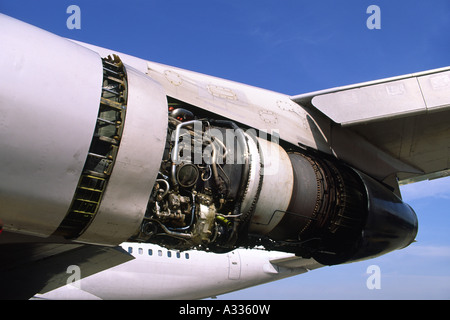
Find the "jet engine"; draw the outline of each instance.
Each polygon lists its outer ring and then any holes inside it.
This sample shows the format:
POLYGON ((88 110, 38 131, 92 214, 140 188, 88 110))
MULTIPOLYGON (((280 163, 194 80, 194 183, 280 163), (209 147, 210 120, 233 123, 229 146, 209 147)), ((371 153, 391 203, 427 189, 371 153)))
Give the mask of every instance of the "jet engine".
POLYGON ((417 219, 414 211, 383 184, 329 155, 303 149, 283 141, 274 131, 262 132, 168 95, 161 84, 147 75, 122 62, 118 56, 101 58, 97 53, 74 43, 0 14, 0 27, 13 31, 0 34, 0 42, 5 44, 0 50, 1 84, 0 103, 0 220, 5 231, 32 235, 56 241, 64 240, 103 245, 117 245, 124 241, 149 242, 179 250, 196 249, 222 253, 241 247, 263 247, 268 250, 291 252, 303 257, 312 257, 323 264, 334 264, 372 257, 409 245, 417 234, 417 219))
POLYGON ((132 240, 157 243, 166 247, 181 250, 194 248, 216 252, 226 252, 238 247, 249 247, 262 246, 266 249, 291 252, 304 257, 313 257, 323 264, 334 264, 376 256, 408 245, 414 240, 417 230, 417 220, 414 211, 385 186, 361 172, 325 155, 308 153, 288 146, 282 147, 277 136, 257 132, 251 128, 245 128, 229 120, 219 119, 183 102, 169 98, 169 118, 166 145, 160 169, 148 203, 147 210, 139 231, 132 240))

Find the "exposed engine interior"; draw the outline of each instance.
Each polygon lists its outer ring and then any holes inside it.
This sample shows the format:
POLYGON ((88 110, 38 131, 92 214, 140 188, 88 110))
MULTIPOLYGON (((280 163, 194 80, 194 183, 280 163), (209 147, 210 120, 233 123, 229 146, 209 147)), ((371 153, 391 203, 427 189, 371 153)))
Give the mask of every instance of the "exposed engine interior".
POLYGON ((303 257, 312 257, 324 264, 335 264, 379 255, 408 245, 414 240, 417 230, 417 221, 414 211, 385 186, 362 173, 333 158, 286 145, 274 134, 269 135, 217 117, 193 106, 168 97, 169 121, 165 151, 158 176, 149 200, 147 210, 139 232, 133 237, 133 241, 152 242, 172 249, 185 250, 194 248, 220 253, 230 251, 237 247, 263 247, 268 250, 291 252, 303 257))

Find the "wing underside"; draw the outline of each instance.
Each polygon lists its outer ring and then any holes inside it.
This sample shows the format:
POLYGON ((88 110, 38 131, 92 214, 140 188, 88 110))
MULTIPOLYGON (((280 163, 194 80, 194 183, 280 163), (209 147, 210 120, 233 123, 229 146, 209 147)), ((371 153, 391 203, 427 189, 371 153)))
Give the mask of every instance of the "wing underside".
MULTIPOLYGON (((29 299, 37 293, 44 293, 65 285, 70 282, 83 278, 133 259, 134 258, 119 247, 105 247, 79 244, 43 243, 31 238, 32 242, 0 243, 0 284, 0 299, 29 299), (78 275, 75 270, 81 270, 78 275)), ((2 242, 11 235, 5 232, 2 235, 2 242)))
POLYGON ((421 173, 415 173, 397 172, 400 185, 427 179, 434 179, 450 175, 450 67, 428 71, 392 78, 294 96, 292 100, 304 106, 316 109, 333 121, 334 125, 339 125, 358 134, 371 143, 395 158, 418 169, 421 173))

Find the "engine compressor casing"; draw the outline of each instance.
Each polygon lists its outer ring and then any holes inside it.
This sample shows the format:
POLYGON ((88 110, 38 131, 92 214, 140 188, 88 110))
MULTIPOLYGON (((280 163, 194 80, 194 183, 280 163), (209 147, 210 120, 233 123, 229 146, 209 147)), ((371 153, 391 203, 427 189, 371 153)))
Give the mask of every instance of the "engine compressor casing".
POLYGON ((305 257, 313 257, 322 264, 331 265, 372 258, 397 249, 405 247, 414 241, 418 228, 417 216, 410 206, 405 203, 384 185, 363 173, 334 160, 309 156, 297 153, 291 153, 290 157, 294 173, 294 186, 291 200, 282 220, 268 235, 272 239, 283 243, 279 249, 295 253, 305 257))

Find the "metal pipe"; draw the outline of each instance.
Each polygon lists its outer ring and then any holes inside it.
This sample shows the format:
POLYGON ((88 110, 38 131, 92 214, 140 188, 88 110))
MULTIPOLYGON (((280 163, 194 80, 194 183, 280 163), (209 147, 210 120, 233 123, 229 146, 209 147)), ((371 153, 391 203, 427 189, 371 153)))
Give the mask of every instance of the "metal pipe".
POLYGON ((154 219, 148 219, 148 221, 156 222, 160 225, 164 232, 171 236, 178 237, 184 239, 192 239, 193 237, 194 236, 190 233, 183 233, 170 231, 163 223, 158 220, 154 219))
MULTIPOLYGON (((171 156, 172 160, 171 175, 171 180, 173 185, 177 187, 178 183, 176 177, 176 168, 179 154, 178 153, 179 140, 181 128, 189 125, 194 124, 194 125, 197 123, 202 124, 202 122, 198 120, 191 120, 177 125, 175 133, 175 141, 171 156)), ((194 127, 194 131, 195 133, 195 129, 194 127)))

